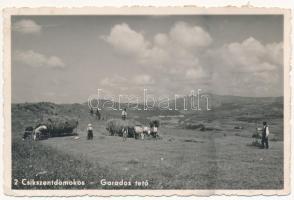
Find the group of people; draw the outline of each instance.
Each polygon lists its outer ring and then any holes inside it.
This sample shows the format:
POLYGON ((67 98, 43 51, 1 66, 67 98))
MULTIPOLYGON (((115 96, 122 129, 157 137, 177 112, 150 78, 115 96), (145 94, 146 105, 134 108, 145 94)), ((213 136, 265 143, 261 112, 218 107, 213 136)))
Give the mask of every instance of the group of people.
POLYGON ((93 108, 90 108, 90 114, 93 115, 95 114, 96 115, 96 119, 99 120, 101 119, 101 114, 99 110, 97 108, 94 114, 94 112, 93 108))

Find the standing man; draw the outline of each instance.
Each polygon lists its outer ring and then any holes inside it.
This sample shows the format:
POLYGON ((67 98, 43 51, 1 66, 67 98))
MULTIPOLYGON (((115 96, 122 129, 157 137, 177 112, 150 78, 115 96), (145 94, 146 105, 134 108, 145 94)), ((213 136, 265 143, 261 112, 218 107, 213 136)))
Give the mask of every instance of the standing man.
POLYGON ((269 132, 269 128, 267 124, 267 122, 263 122, 262 135, 262 139, 261 144, 262 142, 262 148, 264 148, 268 149, 269 147, 268 140, 269 132))
POLYGON ((152 129, 153 137, 157 139, 158 137, 158 127, 154 125, 152 129))
POLYGON ((96 111, 96 117, 99 121, 101 119, 101 115, 98 109, 96 111))
POLYGON ((126 108, 124 108, 122 112, 122 119, 125 120, 127 116, 126 108))

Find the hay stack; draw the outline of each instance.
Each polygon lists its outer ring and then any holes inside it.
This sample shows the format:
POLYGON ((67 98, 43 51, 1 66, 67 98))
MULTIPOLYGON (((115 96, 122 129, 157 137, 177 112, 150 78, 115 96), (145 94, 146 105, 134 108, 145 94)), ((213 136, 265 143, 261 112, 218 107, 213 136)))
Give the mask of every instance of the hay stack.
POLYGON ((39 124, 41 124, 46 125, 48 129, 51 136, 62 136, 72 134, 74 129, 77 128, 78 124, 78 122, 77 120, 72 118, 64 117, 52 116, 54 117, 49 117, 39 124))

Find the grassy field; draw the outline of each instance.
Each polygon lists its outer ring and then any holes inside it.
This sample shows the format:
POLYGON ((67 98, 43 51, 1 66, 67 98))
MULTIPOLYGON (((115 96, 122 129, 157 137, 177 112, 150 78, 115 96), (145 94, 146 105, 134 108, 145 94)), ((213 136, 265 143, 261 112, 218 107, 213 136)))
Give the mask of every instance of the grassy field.
MULTIPOLYGON (((173 112, 171 116, 162 116, 160 121, 164 122, 160 129, 161 140, 137 140, 129 138, 125 142, 121 137, 109 136, 105 129, 106 120, 98 121, 88 113, 87 106, 79 104, 66 105, 45 104, 17 105, 12 106, 12 130, 13 134, 12 153, 12 159, 13 179, 20 179, 51 180, 60 179, 64 180, 71 179, 85 181, 85 186, 39 186, 35 187, 15 185, 14 188, 43 189, 83 188, 94 189, 107 188, 118 189, 123 188, 144 189, 283 189, 283 134, 282 117, 270 117, 271 134, 270 139, 270 149, 267 150, 248 145, 254 140, 250 137, 255 132, 257 117, 254 119, 239 114, 234 117, 229 115, 209 114, 210 117, 191 113, 183 116, 173 112), (36 142, 21 140, 22 131, 26 125, 33 124, 39 117, 40 110, 44 113, 79 117, 79 128, 78 126, 79 139, 75 139, 74 136, 49 138, 49 139, 36 142), (105 186, 101 185, 102 178, 111 181, 118 181, 123 180, 132 182, 139 181, 148 181, 148 186, 105 186), (94 139, 90 141, 86 140, 86 127, 88 123, 92 123, 94 128, 94 139), (187 123, 204 124, 205 127, 212 128, 204 131, 197 129, 185 129, 187 123), (242 126, 242 129, 235 129, 236 126, 242 126), (243 117, 241 120, 236 117, 243 117)), ((150 117, 159 113, 144 113, 144 116, 139 113, 129 113, 143 123, 150 117)), ((102 112, 104 119, 120 117, 118 112, 102 112)))

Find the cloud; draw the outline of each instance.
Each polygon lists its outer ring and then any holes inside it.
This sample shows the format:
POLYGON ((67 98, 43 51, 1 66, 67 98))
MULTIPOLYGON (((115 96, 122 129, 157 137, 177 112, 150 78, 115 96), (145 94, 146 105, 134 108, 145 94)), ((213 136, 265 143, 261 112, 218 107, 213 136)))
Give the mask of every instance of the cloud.
POLYGON ((274 63, 279 65, 283 65, 283 43, 281 42, 277 43, 275 43, 267 44, 265 48, 266 48, 267 54, 267 58, 274 63))
POLYGON ((155 83, 154 79, 149 75, 147 74, 140 74, 134 75, 131 77, 127 78, 116 74, 111 77, 106 77, 100 81, 100 84, 104 86, 127 86, 136 84, 137 85, 150 85, 155 83))
POLYGON ((126 23, 122 23, 122 24, 115 25, 111 30, 110 35, 101 37, 103 39, 113 46, 117 51, 123 54, 133 56, 139 56, 139 57, 144 55, 146 50, 147 50, 149 45, 147 41, 145 40, 143 35, 131 29, 126 23))
POLYGON ((167 47, 169 44, 169 39, 167 35, 162 33, 158 33, 160 34, 156 34, 154 37, 154 45, 156 46, 163 47, 167 47))
POLYGON ((133 78, 133 82, 139 85, 148 85, 153 84, 155 83, 154 79, 150 76, 145 74, 143 75, 138 75, 133 78))
MULTIPOLYGON (((175 22, 166 33, 156 33, 147 37, 142 31, 133 30, 130 26, 125 23, 113 26, 108 36, 103 36, 103 39, 116 50, 116 52, 124 56, 132 62, 153 74, 153 79, 159 88, 164 87, 176 93, 180 90, 188 91, 197 85, 199 87, 205 87, 218 93, 251 96, 262 96, 281 95, 282 91, 283 76, 282 72, 283 58, 283 46, 282 42, 276 42, 264 44, 252 36, 240 42, 234 42, 226 43, 221 46, 212 46, 213 39, 209 33, 201 27, 183 22, 175 22), (179 86, 179 81, 182 81, 185 85, 179 86), (167 81, 163 81, 165 77, 169 77, 167 81)), ((147 77, 139 79, 138 77, 134 82, 139 85, 139 80, 146 83, 150 82, 147 77)))
POLYGON ((111 77, 106 77, 100 81, 100 84, 104 86, 118 86, 126 84, 129 81, 126 78, 119 75, 114 75, 111 77))
POLYGON ((191 68, 191 69, 186 70, 185 77, 188 79, 197 79, 202 78, 207 76, 202 68, 198 68, 198 69, 191 68))
POLYGON ((211 44, 212 40, 208 32, 207 32, 202 28, 198 26, 191 26, 184 22, 177 22, 171 29, 169 35, 172 41, 173 41, 181 46, 185 48, 200 47, 205 47, 211 44))
POLYGON ((13 28, 14 31, 24 34, 39 34, 41 32, 42 28, 42 26, 38 25, 35 21, 28 19, 23 19, 14 23, 13 28))
POLYGON ((136 74, 128 76, 127 76, 115 74, 114 75, 107 77, 106 77, 100 81, 100 85, 99 88, 102 89, 102 96, 107 99, 107 98, 111 97, 118 96, 118 94, 125 95, 131 95, 129 96, 136 95, 143 95, 143 88, 149 88, 147 89, 153 88, 157 85, 154 84, 156 83, 153 77, 148 74, 136 74))
POLYGON ((133 30, 127 23, 118 24, 112 27, 108 36, 102 36, 101 38, 109 44, 119 53, 133 60, 141 66, 149 68, 151 67, 167 74, 176 74, 185 77, 185 70, 199 70, 199 60, 196 53, 207 47, 212 43, 212 39, 209 33, 199 26, 193 26, 183 22, 176 22, 167 33, 158 33, 153 36, 151 40, 146 39, 143 33, 133 30), (187 69, 182 70, 183 67, 187 69))
POLYGON ((250 37, 241 42, 234 42, 226 44, 219 48, 208 50, 205 58, 206 62, 212 75, 211 79, 211 83, 218 92, 232 93, 236 95, 259 96, 281 95, 283 91, 283 54, 282 43, 274 43, 264 44, 252 37, 250 37))
POLYGON ((275 43, 263 45, 259 41, 252 37, 250 37, 239 43, 236 42, 223 45, 221 48, 208 51, 208 58, 214 62, 214 64, 222 64, 222 66, 236 72, 246 72, 269 71, 276 70, 282 63, 282 43, 275 43))
POLYGON ((63 68, 65 67, 65 63, 59 57, 55 56, 47 56, 40 53, 36 52, 32 50, 27 50, 29 51, 16 51, 14 57, 15 60, 24 64, 31 67, 38 68, 63 68))
POLYGON ((157 74, 152 77, 145 75, 138 76, 133 79, 133 83, 137 85, 151 85, 156 82, 158 84, 162 83, 163 85, 167 84, 156 80, 164 76, 169 76, 176 81, 186 79, 192 83, 195 84, 207 77, 207 75, 200 65, 199 60, 199 56, 203 50, 210 46, 212 39, 209 33, 205 31, 202 27, 179 21, 175 23, 171 27, 166 33, 157 33, 147 39, 143 32, 133 30, 129 25, 125 23, 114 25, 111 29, 109 35, 100 37, 105 41, 110 45, 111 45, 116 52, 134 61, 137 65, 142 67, 146 71, 152 71, 157 74))

